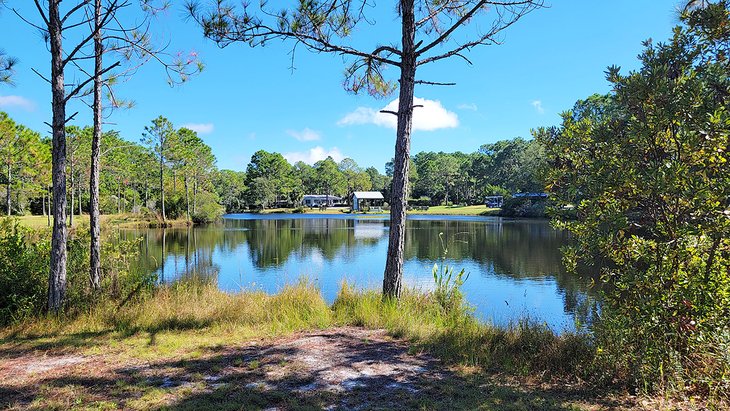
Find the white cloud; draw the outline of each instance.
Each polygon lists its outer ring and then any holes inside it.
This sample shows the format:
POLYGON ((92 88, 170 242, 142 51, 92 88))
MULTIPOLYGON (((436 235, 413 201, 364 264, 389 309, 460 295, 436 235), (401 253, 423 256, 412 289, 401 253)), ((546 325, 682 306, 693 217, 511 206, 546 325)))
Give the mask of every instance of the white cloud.
MULTIPOLYGON (((453 128, 458 127, 459 123, 458 116, 454 113, 447 110, 441 105, 440 101, 423 99, 415 97, 414 104, 424 106, 414 108, 413 130, 430 131, 446 128, 453 128)), ((341 126, 349 125, 370 124, 395 129, 397 126, 397 116, 387 113, 382 113, 378 110, 366 107, 359 107, 354 111, 349 113, 336 123, 341 126)), ((394 100, 382 109, 395 112, 398 110, 398 100, 394 100)))
POLYGON ((540 100, 535 100, 531 102, 531 104, 536 110, 539 114, 544 114, 545 111, 540 100))
POLYGON ((0 108, 12 107, 16 107, 27 111, 31 111, 35 110, 35 104, 30 100, 21 96, 10 95, 8 96, 0 96, 0 108))
POLYGON ((308 128, 304 128, 304 129, 300 131, 292 130, 287 130, 286 133, 291 136, 298 140, 303 142, 320 140, 321 138, 320 133, 315 131, 308 128))
POLYGON ((461 110, 478 111, 478 108, 476 104, 474 103, 471 103, 467 104, 461 104, 456 107, 461 110))
POLYGON ((308 164, 313 164, 318 161, 326 159, 328 156, 333 158, 337 163, 346 157, 335 147, 327 150, 320 146, 317 146, 313 148, 302 152, 294 152, 284 153, 283 156, 292 164, 301 161, 308 164))
POLYGON ((181 127, 189 129, 198 133, 199 134, 211 134, 214 130, 214 124, 210 123, 190 123, 184 124, 181 127))

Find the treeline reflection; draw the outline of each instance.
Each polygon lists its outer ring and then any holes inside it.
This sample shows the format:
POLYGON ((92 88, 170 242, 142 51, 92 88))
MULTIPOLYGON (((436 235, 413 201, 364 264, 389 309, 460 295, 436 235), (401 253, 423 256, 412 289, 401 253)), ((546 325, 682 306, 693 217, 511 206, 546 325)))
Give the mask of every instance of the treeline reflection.
MULTIPOLYGON (((384 250, 388 240, 388 221, 381 219, 352 219, 305 218, 301 219, 230 219, 221 224, 203 227, 170 229, 123 230, 120 237, 127 239, 142 237, 140 268, 157 272, 160 280, 167 281, 192 277, 203 277, 216 282, 221 272, 220 256, 245 255, 256 270, 264 271, 279 268, 291 259, 301 262, 316 257, 326 261, 347 260, 357 253, 368 252, 371 259, 385 259, 384 250)), ((405 253, 406 260, 432 263, 445 255, 448 262, 455 267, 468 263, 479 267, 479 273, 472 272, 471 276, 500 276, 517 280, 547 278, 554 279, 562 295, 565 312, 575 315, 580 321, 587 321, 595 308, 590 275, 578 276, 566 273, 561 262, 560 248, 570 242, 567 233, 553 229, 546 221, 518 221, 495 218, 485 221, 439 220, 408 220, 405 253)))

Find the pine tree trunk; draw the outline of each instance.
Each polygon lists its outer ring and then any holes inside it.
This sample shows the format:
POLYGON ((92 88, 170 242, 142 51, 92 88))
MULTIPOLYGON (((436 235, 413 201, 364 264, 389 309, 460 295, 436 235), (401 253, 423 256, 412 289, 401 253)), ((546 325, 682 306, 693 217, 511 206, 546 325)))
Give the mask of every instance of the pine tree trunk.
POLYGON ((50 196, 48 186, 44 187, 45 193, 47 197, 47 205, 48 207, 46 217, 47 215, 47 226, 51 228, 51 198, 50 196))
POLYGON ((406 201, 408 186, 410 139, 412 127, 413 111, 413 101, 416 69, 414 0, 401 0, 402 26, 402 55, 396 142, 395 147, 392 202, 391 206, 389 240, 383 284, 383 293, 386 298, 399 298, 402 290, 406 213, 406 201))
POLYGON ((190 205, 189 198, 188 181, 187 174, 185 174, 184 179, 186 208, 186 213, 187 221, 190 221, 190 205))
POLYGON ((7 168, 7 179, 6 196, 7 216, 11 216, 12 210, 11 201, 11 180, 12 176, 11 169, 11 165, 12 164, 8 163, 7 168))
MULTIPOLYGON (((103 69, 103 53, 102 34, 100 29, 96 34, 94 39, 95 57, 95 77, 93 85, 93 132, 91 145, 90 186, 90 202, 89 206, 90 226, 90 282, 92 290, 97 291, 101 288, 100 257, 100 218, 99 189, 100 145, 102 134, 102 79, 100 73, 103 69)), ((95 0, 95 27, 99 28, 101 24, 101 16, 102 0, 95 0)))
MULTIPOLYGON (((160 149, 160 181, 161 201, 161 205, 162 219, 164 224, 166 222, 165 207, 164 181, 163 176, 164 178, 163 170, 164 172, 164 159, 162 149, 160 149)), ((159 145, 162 147, 162 144, 159 145)))
POLYGON ((197 175, 196 173, 195 178, 193 184, 193 214, 197 214, 197 200, 198 184, 197 175))
POLYGON ((66 116, 62 40, 62 25, 59 13, 59 0, 49 0, 48 5, 48 31, 51 54, 52 117, 52 146, 53 222, 48 297, 48 310, 52 312, 58 312, 62 307, 66 292, 67 230, 65 225, 66 219, 66 141, 65 128, 66 116))
POLYGON ((77 177, 78 183, 77 182, 78 192, 78 207, 79 217, 81 217, 83 212, 82 207, 82 190, 81 177, 80 173, 77 177))
POLYGON ((73 167, 74 159, 74 151, 72 150, 70 154, 70 158, 69 158, 71 166, 70 173, 70 188, 71 196, 69 214, 69 227, 73 226, 74 207, 75 203, 75 190, 74 192, 75 187, 74 185, 75 183, 73 167))

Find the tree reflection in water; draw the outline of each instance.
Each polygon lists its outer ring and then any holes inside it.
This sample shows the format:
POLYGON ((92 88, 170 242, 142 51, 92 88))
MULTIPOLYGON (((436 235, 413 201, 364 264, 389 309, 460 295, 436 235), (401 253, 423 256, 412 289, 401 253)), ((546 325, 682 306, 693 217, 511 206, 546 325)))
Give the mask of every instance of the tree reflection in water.
MULTIPOLYGON (((254 287, 274 292, 286 282, 296 281, 302 275, 316 279, 326 299, 333 300, 343 279, 365 287, 379 287, 384 265, 388 234, 388 221, 383 218, 260 216, 249 216, 245 218, 227 219, 221 224, 195 228, 123 230, 123 238, 143 237, 139 268, 157 272, 161 282, 197 277, 216 282, 221 289, 233 291, 254 287)), ((573 327, 573 322, 588 323, 597 306, 589 275, 579 276, 567 274, 561 264, 560 248, 571 240, 565 232, 555 230, 544 220, 509 220, 498 218, 454 218, 438 219, 421 217, 408 220, 405 249, 406 263, 406 282, 427 290, 432 281, 430 268, 443 254, 438 233, 444 233, 448 250, 447 263, 459 269, 464 268, 471 274, 464 288, 468 301, 475 306, 477 314, 502 324, 526 315, 549 324, 558 330, 573 327)))

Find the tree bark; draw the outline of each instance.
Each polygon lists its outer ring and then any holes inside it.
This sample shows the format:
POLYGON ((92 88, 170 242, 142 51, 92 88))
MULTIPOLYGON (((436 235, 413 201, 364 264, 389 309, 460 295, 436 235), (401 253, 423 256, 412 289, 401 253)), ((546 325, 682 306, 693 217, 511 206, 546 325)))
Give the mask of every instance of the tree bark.
POLYGON ((74 150, 71 150, 70 156, 69 161, 70 159, 70 188, 71 196, 69 214, 69 227, 73 227, 73 222, 75 199, 75 182, 73 166, 74 162, 74 150))
POLYGON ((193 183, 193 214, 197 214, 197 201, 198 183, 197 172, 193 183))
POLYGON ((93 86, 93 132, 91 145, 90 186, 90 203, 89 207, 90 225, 90 285, 95 292, 101 288, 100 257, 100 218, 99 189, 100 145, 102 134, 102 83, 101 72, 103 68, 103 53, 102 34, 100 28, 101 22, 102 0, 95 0, 95 27, 99 29, 94 38, 95 60, 95 76, 93 86))
POLYGON ((410 138, 412 129, 413 105, 416 65, 414 0, 401 0, 402 28, 402 52, 397 131, 395 149, 392 202, 391 206, 389 240, 383 284, 383 295, 388 298, 399 298, 402 290, 406 213, 409 167, 410 138))
POLYGON ((7 177, 6 198, 7 212, 7 216, 11 216, 12 211, 11 202, 11 177, 12 179, 11 165, 9 162, 7 165, 7 177))
POLYGON ((51 54, 52 121, 52 147, 53 219, 48 295, 48 310, 52 312, 58 312, 62 307, 66 292, 67 230, 65 225, 66 217, 66 143, 65 127, 66 117, 62 39, 62 25, 59 13, 59 6, 60 0, 49 0, 48 5, 48 30, 51 54))
POLYGON ((82 187, 81 180, 81 176, 80 172, 77 176, 77 181, 78 181, 77 185, 78 193, 78 207, 79 217, 81 217, 83 213, 82 208, 82 187))
POLYGON ((190 221, 190 207, 188 183, 188 178, 186 173, 184 176, 185 200, 186 202, 186 213, 187 221, 190 221))
POLYGON ((52 201, 50 196, 48 186, 44 187, 45 193, 47 197, 47 205, 48 207, 46 217, 47 215, 47 226, 51 228, 51 203, 52 201))
POLYGON ((164 179, 164 159, 162 149, 162 141, 160 141, 160 181, 161 201, 161 205, 162 219, 164 224, 166 222, 165 207, 164 179))

